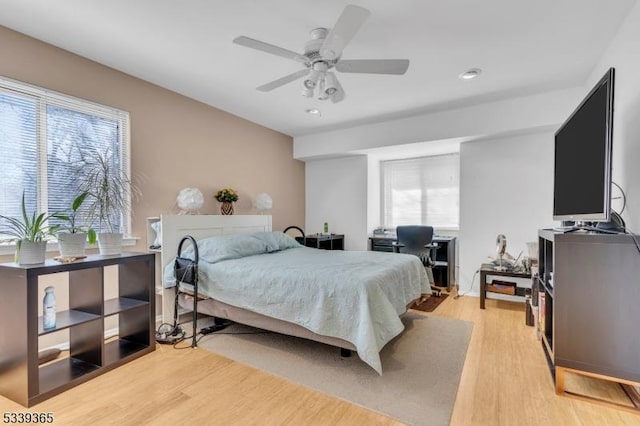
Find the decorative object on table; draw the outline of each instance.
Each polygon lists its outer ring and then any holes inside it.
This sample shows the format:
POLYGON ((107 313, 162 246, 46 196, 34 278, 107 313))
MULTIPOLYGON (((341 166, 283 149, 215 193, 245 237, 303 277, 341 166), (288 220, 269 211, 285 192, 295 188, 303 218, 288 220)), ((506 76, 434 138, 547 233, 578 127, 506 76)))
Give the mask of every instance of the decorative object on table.
POLYGON ((233 206, 233 202, 236 202, 239 198, 237 193, 235 190, 228 188, 219 190, 214 197, 217 201, 222 203, 220 209, 221 215, 233 215, 234 211, 233 206))
POLYGON ((21 208, 22 216, 22 220, 0 214, 0 218, 7 222, 7 225, 3 231, 3 233, 10 236, 9 241, 16 241, 16 245, 15 262, 21 265, 26 265, 44 263, 45 259, 46 243, 46 237, 52 233, 46 224, 52 216, 44 212, 38 214, 34 212, 29 216, 26 211, 25 196, 23 191, 21 208))
POLYGON ((499 234, 496 239, 496 245, 497 243, 496 251, 498 255, 499 259, 499 264, 494 268, 498 271, 505 271, 506 267, 503 264, 503 258, 506 252, 506 247, 507 243, 506 236, 502 234, 499 234))
POLYGON ((162 226, 160 221, 156 221, 150 225, 153 230, 155 233, 155 238, 153 244, 148 248, 153 249, 160 249, 161 247, 162 235, 162 226))
POLYGON ((79 188, 82 192, 88 192, 87 200, 89 204, 89 216, 98 220, 99 224, 98 243, 101 255, 121 254, 123 235, 120 222, 130 207, 132 198, 136 199, 140 194, 139 189, 134 185, 129 177, 120 169, 118 156, 109 151, 104 153, 98 153, 91 156, 79 171, 81 177, 79 188))
POLYGON ((43 301, 43 329, 48 330, 56 328, 56 301, 53 286, 49 286, 45 288, 45 295, 43 301))
POLYGON ((272 208, 273 203, 272 199, 270 195, 266 193, 261 193, 256 196, 255 201, 255 206, 258 211, 262 214, 272 208))
POLYGON ((492 258, 492 267, 495 271, 504 272, 519 271, 524 269, 524 266, 519 264, 519 261, 522 254, 522 250, 516 259, 506 251, 507 243, 506 235, 499 234, 496 239, 496 251, 497 255, 495 259, 492 258))
POLYGON ((180 210, 180 214, 198 214, 199 209, 203 206, 204 200, 203 193, 197 188, 183 188, 179 193, 176 200, 177 205, 180 210))
POLYGON ((84 192, 73 200, 70 214, 62 213, 56 213, 51 216, 66 223, 51 226, 52 232, 56 232, 61 257, 84 257, 85 251, 85 246, 87 241, 91 244, 97 243, 97 234, 92 228, 83 226, 79 223, 80 215, 79 210, 88 195, 88 192, 84 192))
POLYGON ((57 256, 52 259, 61 263, 72 263, 79 260, 84 259, 88 256, 85 255, 81 256, 57 256))

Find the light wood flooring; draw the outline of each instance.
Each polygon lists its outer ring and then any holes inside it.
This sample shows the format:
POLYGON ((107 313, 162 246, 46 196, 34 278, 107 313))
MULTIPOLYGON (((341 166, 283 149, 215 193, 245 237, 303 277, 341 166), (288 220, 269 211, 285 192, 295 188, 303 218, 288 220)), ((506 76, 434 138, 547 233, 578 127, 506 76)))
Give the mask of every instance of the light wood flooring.
MULTIPOLYGON (((123 425, 157 424, 230 425, 390 425, 398 423, 379 414, 283 380, 200 349, 175 350, 170 347, 159 346, 155 352, 28 409, 0 396, 0 412, 52 412, 58 425, 114 424, 123 425)), ((474 327, 451 421, 451 425, 640 425, 639 415, 555 395, 553 382, 540 343, 536 340, 534 329, 525 325, 523 304, 487 300, 487 310, 479 310, 479 299, 467 296, 456 299, 449 296, 435 312, 427 314, 473 321, 474 327)), ((605 396, 626 404, 626 398, 617 386, 605 382, 568 376, 567 389, 605 396)))

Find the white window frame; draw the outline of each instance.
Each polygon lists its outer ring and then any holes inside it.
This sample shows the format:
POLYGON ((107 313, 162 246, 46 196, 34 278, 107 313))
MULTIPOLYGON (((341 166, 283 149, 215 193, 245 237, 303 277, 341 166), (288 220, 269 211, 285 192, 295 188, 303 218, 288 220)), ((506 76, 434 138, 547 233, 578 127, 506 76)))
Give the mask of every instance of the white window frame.
MULTIPOLYGON (((39 165, 38 170, 37 207, 38 211, 47 211, 48 203, 47 158, 47 116, 46 109, 48 105, 60 107, 118 122, 118 128, 120 140, 120 163, 123 171, 127 176, 131 176, 130 161, 130 117, 128 112, 33 85, 2 76, 0 76, 0 91, 5 93, 30 97, 36 101, 38 106, 37 128, 38 150, 38 159, 39 165)), ((130 191, 128 191, 128 209, 122 213, 122 231, 126 238, 125 242, 128 246, 132 241, 131 233, 131 206, 130 191)), ((5 244, 0 250, 0 254, 10 253, 4 247, 14 247, 16 244, 5 244)))
MULTIPOLYGON (((436 159, 439 157, 450 157, 455 156, 458 160, 458 196, 460 196, 460 173, 459 166, 460 152, 450 152, 448 153, 433 155, 424 155, 417 157, 403 158, 399 159, 385 160, 380 161, 380 212, 381 222, 386 222, 386 214, 385 207, 386 209, 385 176, 386 171, 384 163, 390 163, 402 161, 409 161, 414 160, 419 161, 425 159, 436 159)), ((434 225, 434 229, 445 231, 459 231, 460 211, 459 213, 460 204, 458 200, 458 222, 456 226, 442 226, 434 225)), ((390 223, 383 223, 383 226, 390 229, 395 227, 395 225, 390 223)), ((431 225, 430 223, 424 223, 424 225, 431 225)), ((420 223, 416 223, 418 226, 420 223)))

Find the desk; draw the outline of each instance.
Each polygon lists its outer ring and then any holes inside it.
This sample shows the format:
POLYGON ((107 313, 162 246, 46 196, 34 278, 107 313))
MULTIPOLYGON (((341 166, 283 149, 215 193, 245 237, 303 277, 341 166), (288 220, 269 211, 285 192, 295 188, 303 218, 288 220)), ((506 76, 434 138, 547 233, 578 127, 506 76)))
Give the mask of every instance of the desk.
MULTIPOLYGON (((444 236, 434 236, 432 241, 437 244, 435 265, 432 269, 436 286, 444 287, 450 292, 455 285, 456 281, 456 237, 444 236)), ((376 251, 393 252, 393 244, 396 240, 395 234, 391 235, 369 237, 369 250, 376 251)))
POLYGON ((301 237, 295 238, 301 243, 308 247, 330 250, 344 250, 344 234, 313 234, 311 235, 307 235, 304 241, 301 237))
MULTIPOLYGON (((485 302, 487 290, 487 275, 517 278, 531 278, 531 273, 498 271, 485 267, 481 267, 480 272, 480 308, 485 310, 485 302)), ((516 287, 516 296, 524 297, 526 293, 526 289, 521 287, 516 287)))

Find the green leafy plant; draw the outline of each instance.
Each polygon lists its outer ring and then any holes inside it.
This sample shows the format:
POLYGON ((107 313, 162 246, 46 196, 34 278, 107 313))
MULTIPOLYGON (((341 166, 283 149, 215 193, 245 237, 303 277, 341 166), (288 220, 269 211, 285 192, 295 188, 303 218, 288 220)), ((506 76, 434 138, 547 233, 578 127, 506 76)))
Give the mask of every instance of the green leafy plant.
POLYGON ((97 235, 94 229, 84 226, 78 225, 78 211, 89 194, 87 192, 83 192, 73 200, 71 208, 71 214, 57 213, 53 214, 52 217, 66 222, 66 225, 55 225, 51 227, 51 232, 65 231, 72 234, 85 232, 89 243, 94 245, 97 241, 97 235))
POLYGON ((85 164, 82 169, 82 180, 79 186, 80 191, 87 194, 87 200, 89 204, 89 216, 98 219, 101 232, 118 232, 117 225, 114 220, 128 210, 131 198, 136 198, 139 194, 138 188, 134 186, 128 176, 121 172, 120 168, 110 161, 108 154, 95 154, 89 163, 85 164))
POLYGON ((37 213, 34 211, 31 215, 27 214, 24 192, 22 198, 21 210, 22 216, 21 220, 10 216, 0 215, 0 219, 6 221, 7 227, 3 232, 10 236, 10 241, 16 241, 17 253, 20 252, 22 241, 37 242, 44 241, 47 236, 51 235, 52 231, 47 224, 49 219, 53 216, 46 213, 37 213))
POLYGON ((219 202, 234 202, 238 200, 239 198, 237 192, 234 190, 229 188, 225 188, 218 191, 214 196, 215 199, 219 202))

